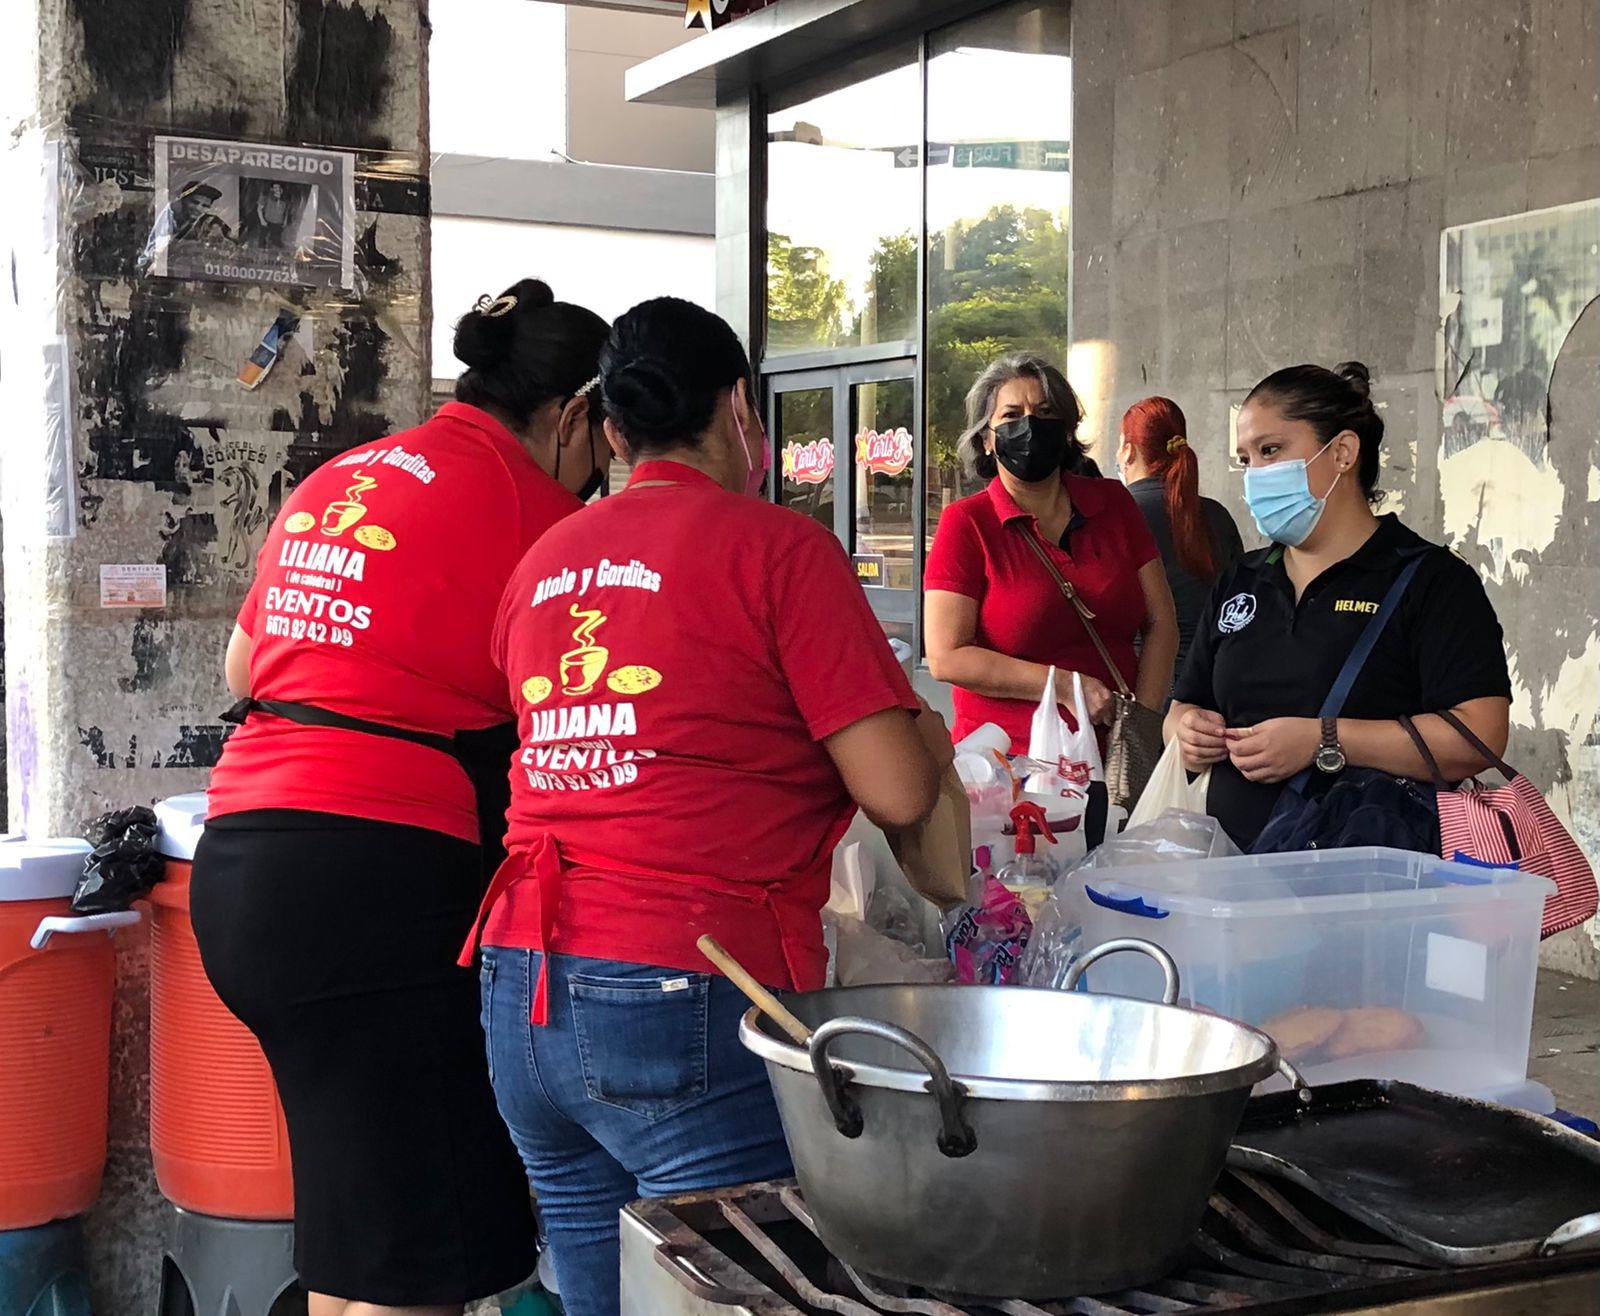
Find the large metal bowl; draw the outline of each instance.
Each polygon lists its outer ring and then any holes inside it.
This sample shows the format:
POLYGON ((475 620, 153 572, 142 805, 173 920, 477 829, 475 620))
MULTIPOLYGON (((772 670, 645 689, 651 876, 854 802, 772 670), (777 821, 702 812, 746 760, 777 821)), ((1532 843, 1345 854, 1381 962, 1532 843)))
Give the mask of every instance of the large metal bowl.
POLYGON ((972 1297, 1049 1299, 1112 1291, 1150 1282, 1176 1267, 1200 1220, 1253 1085, 1285 1066, 1267 1034, 1221 1017, 1175 1007, 1178 974, 1169 956, 1150 943, 1118 940, 1086 953, 1068 980, 1069 990, 1092 961, 1116 950, 1139 950, 1160 960, 1168 980, 1164 1004, 1046 988, 900 985, 831 989, 784 998, 791 1011, 815 1031, 808 1048, 794 1045, 753 1008, 741 1022, 741 1042, 766 1061, 800 1185, 824 1243, 849 1265, 879 1278, 972 1297))

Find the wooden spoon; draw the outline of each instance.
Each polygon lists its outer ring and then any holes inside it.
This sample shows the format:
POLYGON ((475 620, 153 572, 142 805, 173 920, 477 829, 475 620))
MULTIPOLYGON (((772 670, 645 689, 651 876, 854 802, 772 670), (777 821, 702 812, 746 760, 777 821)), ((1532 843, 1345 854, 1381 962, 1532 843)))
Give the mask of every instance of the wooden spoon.
POLYGON ((787 1009, 714 939, 708 935, 702 935, 697 942, 698 949, 765 1014, 783 1029, 794 1042, 803 1047, 809 1046, 812 1031, 787 1009))

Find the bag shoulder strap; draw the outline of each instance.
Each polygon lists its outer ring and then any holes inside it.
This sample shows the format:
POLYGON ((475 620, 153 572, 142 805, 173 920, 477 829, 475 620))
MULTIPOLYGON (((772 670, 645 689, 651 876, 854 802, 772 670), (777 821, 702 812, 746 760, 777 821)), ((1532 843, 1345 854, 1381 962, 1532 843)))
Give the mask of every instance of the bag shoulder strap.
POLYGON ((1131 698, 1133 693, 1100 637, 1092 622, 1093 613, 1082 600, 1076 589, 1062 574, 1035 533, 1026 521, 1017 520, 1011 523, 1038 557, 1052 577, 1063 595, 1071 605, 1103 662, 1112 676, 1119 694, 1131 698))
POLYGON ((1437 792, 1448 792, 1450 787, 1444 776, 1435 756, 1410 716, 1402 715, 1398 721, 1412 742, 1429 773, 1433 786, 1437 792))
POLYGON ((1438 716, 1454 729, 1489 763, 1493 765, 1510 782, 1520 774, 1497 754, 1451 710, 1440 710, 1438 716))
POLYGON ((1338 716, 1365 664, 1396 611, 1403 595, 1422 564, 1423 556, 1419 554, 1405 565, 1389 588, 1377 612, 1367 624, 1340 671, 1323 704, 1319 716, 1325 718, 1338 716))

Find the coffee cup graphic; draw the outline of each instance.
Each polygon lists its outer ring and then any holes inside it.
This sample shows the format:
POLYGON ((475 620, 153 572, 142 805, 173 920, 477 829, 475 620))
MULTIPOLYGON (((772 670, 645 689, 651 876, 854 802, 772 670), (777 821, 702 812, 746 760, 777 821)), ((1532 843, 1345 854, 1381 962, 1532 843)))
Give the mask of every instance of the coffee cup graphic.
POLYGON ((580 622, 571 633, 577 647, 560 656, 559 665, 562 694, 569 696, 581 696, 592 692, 604 673, 609 660, 609 649, 594 643, 594 632, 606 622, 606 617, 597 610, 581 610, 574 604, 569 607, 569 614, 580 622))
POLYGON ((332 537, 339 536, 362 519, 368 510, 361 500, 363 494, 377 486, 377 480, 357 470, 354 483, 346 490, 344 498, 331 501, 324 510, 320 527, 323 534, 332 537))

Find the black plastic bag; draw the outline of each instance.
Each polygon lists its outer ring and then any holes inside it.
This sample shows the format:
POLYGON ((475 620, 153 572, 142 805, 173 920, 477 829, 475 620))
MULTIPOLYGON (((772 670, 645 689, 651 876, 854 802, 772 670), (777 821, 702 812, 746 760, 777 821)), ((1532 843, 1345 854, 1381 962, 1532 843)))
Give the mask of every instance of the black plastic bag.
POLYGON ((72 913, 83 915, 125 911, 164 877, 165 860, 157 848, 159 828, 155 814, 149 808, 135 807, 102 815, 90 825, 88 838, 95 847, 85 862, 85 870, 71 901, 72 913))

